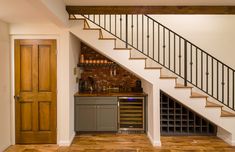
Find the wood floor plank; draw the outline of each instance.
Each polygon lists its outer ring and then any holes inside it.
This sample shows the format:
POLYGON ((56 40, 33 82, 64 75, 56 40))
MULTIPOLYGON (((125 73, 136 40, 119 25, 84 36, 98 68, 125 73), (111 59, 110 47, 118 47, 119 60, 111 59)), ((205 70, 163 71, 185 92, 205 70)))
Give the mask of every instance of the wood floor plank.
POLYGON ((8 148, 5 152, 235 152, 235 147, 232 147, 220 139, 216 137, 212 136, 161 136, 162 147, 153 147, 145 134, 112 134, 84 134, 76 136, 72 142, 71 146, 67 147, 60 147, 56 145, 15 145, 8 148))

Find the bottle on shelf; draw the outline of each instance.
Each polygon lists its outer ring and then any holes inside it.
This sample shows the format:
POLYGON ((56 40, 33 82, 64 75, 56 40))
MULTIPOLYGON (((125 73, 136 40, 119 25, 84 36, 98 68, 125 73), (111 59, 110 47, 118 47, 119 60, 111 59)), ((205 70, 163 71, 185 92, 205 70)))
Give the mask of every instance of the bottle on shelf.
POLYGON ((82 53, 80 56, 80 63, 84 63, 84 55, 82 53))

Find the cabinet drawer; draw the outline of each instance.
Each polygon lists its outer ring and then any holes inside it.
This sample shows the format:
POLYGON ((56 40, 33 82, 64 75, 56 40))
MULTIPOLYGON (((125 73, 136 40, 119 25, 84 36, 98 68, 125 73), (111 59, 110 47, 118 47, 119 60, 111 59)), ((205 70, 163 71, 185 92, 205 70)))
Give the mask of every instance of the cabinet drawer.
POLYGON ((88 105, 93 104, 99 105, 100 104, 117 105, 117 97, 75 97, 75 104, 84 104, 88 105))

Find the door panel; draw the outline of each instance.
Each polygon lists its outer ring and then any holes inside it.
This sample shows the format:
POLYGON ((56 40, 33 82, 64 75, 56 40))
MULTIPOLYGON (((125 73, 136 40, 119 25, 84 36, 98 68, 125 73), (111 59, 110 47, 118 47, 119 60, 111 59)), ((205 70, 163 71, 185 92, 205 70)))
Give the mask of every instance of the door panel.
POLYGON ((51 106, 50 102, 46 102, 42 101, 44 102, 39 102, 39 109, 38 107, 39 111, 39 130, 42 131, 50 131, 50 122, 51 116, 50 112, 51 110, 51 106))
POLYGON ((24 91, 32 91, 32 46, 21 46, 20 55, 20 68, 21 72, 20 75, 21 73, 20 80, 21 80, 20 83, 22 93, 24 91))
POLYGON ((32 114, 32 102, 21 102, 20 104, 21 118, 20 116, 21 122, 21 130, 24 131, 33 131, 33 130, 32 126, 33 127, 32 123, 33 125, 32 114))
POLYGON ((56 143, 56 46, 56 40, 15 40, 15 76, 16 112, 16 143, 56 143))
POLYGON ((51 90, 50 83, 51 85, 50 80, 50 75, 51 73, 50 68, 51 70, 50 64, 51 66, 50 61, 50 50, 51 52, 50 46, 39 46, 39 91, 41 92, 45 91, 49 91, 51 90))

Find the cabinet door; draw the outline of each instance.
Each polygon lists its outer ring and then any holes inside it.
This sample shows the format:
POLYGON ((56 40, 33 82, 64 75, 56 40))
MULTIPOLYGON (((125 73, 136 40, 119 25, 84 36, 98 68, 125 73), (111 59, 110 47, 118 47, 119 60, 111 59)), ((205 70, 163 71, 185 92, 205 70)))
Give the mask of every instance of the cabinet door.
POLYGON ((78 131, 96 131, 96 106, 94 105, 76 105, 76 109, 75 112, 76 110, 75 123, 75 130, 78 131))
POLYGON ((97 108, 97 131, 117 131, 117 105, 98 105, 97 108))

